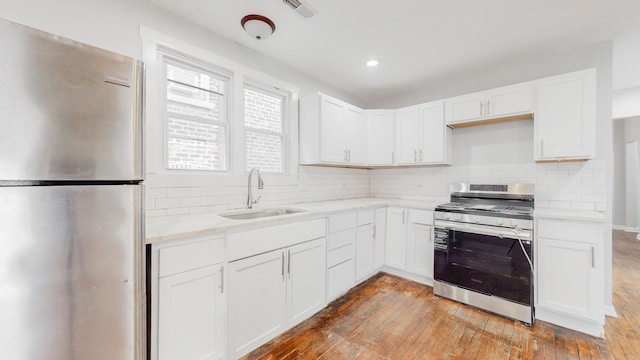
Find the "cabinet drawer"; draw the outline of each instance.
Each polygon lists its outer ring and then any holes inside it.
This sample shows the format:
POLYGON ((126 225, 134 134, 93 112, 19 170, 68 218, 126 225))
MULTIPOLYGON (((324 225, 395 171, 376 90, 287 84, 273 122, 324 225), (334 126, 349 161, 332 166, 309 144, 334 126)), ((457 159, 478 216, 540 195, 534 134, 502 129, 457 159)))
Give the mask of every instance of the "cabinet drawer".
POLYGON ((347 245, 328 251, 327 256, 327 268, 330 268, 347 260, 353 259, 355 254, 354 244, 347 244, 347 245))
POLYGON ((372 224, 374 221, 374 210, 365 210, 363 211, 359 211, 357 214, 357 225, 359 226, 363 225, 372 224))
POLYGON ((348 244, 354 243, 356 236, 356 231, 354 228, 347 230, 333 233, 328 236, 327 245, 327 249, 330 250, 338 248, 348 244))
POLYGON ((307 241, 325 237, 326 233, 326 219, 316 219, 318 220, 305 221, 271 227, 228 235, 227 238, 229 261, 233 261, 258 254, 286 247, 307 241))
POLYGON ((350 212, 348 213, 339 214, 328 217, 329 224, 328 229, 329 227, 329 233, 331 233, 351 228, 356 226, 356 212, 350 212))
POLYGON ((158 252, 159 277, 162 277, 187 271, 200 268, 222 262, 226 262, 226 255, 225 238, 206 239, 197 240, 181 243, 171 246, 161 247, 158 252))
POLYGON ((327 298, 331 300, 350 289, 355 283, 355 269, 353 260, 350 260, 333 267, 328 270, 327 277, 327 298))
POLYGON ((587 243, 599 243, 603 241, 604 232, 602 224, 598 223, 580 222, 564 220, 549 220, 545 219, 538 221, 537 232, 537 236, 541 238, 554 239, 572 241, 587 243))
POLYGON ((429 225, 433 225, 433 213, 432 211, 424 210, 410 209, 409 212, 409 218, 410 222, 420 224, 429 225))

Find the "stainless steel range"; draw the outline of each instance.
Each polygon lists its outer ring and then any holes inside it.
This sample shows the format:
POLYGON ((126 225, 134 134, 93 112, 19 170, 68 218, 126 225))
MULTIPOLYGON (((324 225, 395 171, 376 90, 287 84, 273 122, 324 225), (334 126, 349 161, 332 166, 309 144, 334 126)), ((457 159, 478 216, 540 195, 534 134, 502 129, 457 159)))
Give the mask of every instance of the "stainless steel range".
POLYGON ((533 230, 534 184, 517 184, 495 185, 458 183, 451 185, 451 202, 437 206, 434 213, 434 294, 445 297, 523 322, 530 325, 534 321, 533 298, 533 254, 532 250, 533 230))

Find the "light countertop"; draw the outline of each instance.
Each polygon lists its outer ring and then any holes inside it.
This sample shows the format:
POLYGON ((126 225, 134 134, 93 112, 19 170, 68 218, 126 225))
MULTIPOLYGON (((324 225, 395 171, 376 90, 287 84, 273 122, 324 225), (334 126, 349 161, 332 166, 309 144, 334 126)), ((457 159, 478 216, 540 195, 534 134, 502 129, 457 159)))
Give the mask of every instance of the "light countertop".
POLYGON ((607 219, 606 214, 599 212, 591 210, 560 209, 541 208, 536 208, 534 212, 534 219, 551 219, 574 220, 578 221, 601 222, 605 222, 607 219))
POLYGON ((240 211, 242 209, 230 209, 215 213, 210 213, 154 218, 146 219, 146 243, 149 244, 191 236, 221 234, 222 233, 244 231, 262 227, 318 218, 345 211, 353 211, 361 209, 394 206, 428 210, 434 210, 436 203, 411 200, 376 198, 358 198, 354 199, 324 201, 303 203, 285 204, 278 206, 263 208, 259 206, 254 207, 255 210, 274 208, 294 208, 304 210, 303 212, 277 216, 243 220, 234 220, 220 216, 221 213, 240 211))

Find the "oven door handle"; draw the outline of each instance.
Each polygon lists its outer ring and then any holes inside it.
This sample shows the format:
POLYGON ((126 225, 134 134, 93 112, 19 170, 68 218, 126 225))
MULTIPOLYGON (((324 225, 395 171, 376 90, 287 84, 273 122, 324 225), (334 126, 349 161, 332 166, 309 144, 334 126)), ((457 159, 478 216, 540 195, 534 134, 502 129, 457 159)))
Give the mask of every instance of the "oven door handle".
POLYGON ((513 229, 497 229, 492 227, 488 227, 480 225, 449 223, 444 224, 436 221, 435 228, 460 231, 470 233, 499 237, 501 238, 520 239, 524 241, 531 241, 531 232, 527 230, 513 229))

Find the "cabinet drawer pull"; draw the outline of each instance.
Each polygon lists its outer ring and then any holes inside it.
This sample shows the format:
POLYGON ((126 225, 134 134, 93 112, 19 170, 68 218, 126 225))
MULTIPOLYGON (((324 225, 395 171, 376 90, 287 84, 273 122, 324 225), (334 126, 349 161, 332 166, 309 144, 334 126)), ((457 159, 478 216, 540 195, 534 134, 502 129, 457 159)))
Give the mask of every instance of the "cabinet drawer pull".
POLYGON ((593 246, 591 246, 591 257, 592 263, 591 261, 592 268, 595 268, 595 247, 593 246))
POLYGON ((285 267, 285 257, 284 250, 281 254, 281 272, 283 283, 285 279, 284 271, 285 267))
POLYGON ((480 116, 483 116, 483 103, 481 100, 480 105, 480 116))
POLYGON ((223 294, 224 294, 224 266, 221 266, 220 269, 220 293, 223 294))
POLYGON ((287 259, 288 257, 287 264, 287 269, 288 277, 291 278, 291 255, 290 250, 288 250, 287 259))
POLYGON ((423 151, 421 148, 419 151, 420 158, 419 156, 421 162, 422 160, 423 162, 423 151))

